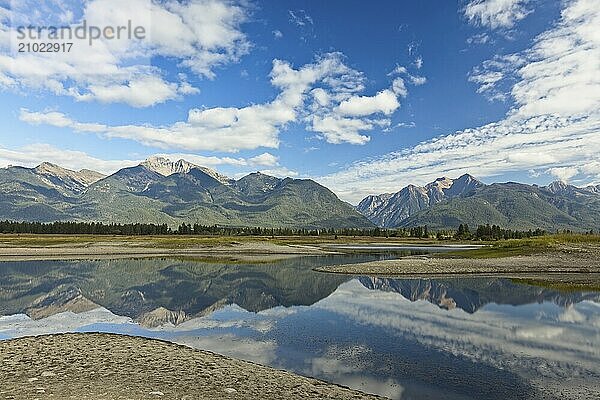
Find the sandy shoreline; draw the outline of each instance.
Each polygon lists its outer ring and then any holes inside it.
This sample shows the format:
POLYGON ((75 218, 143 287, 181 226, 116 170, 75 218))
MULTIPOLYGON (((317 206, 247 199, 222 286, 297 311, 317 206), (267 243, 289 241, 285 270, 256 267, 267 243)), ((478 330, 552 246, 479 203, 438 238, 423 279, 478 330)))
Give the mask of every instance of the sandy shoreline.
POLYGON ((273 243, 260 242, 235 243, 230 245, 202 246, 176 248, 137 246, 127 242, 121 243, 87 243, 76 245, 60 245, 37 247, 14 246, 0 247, 0 261, 54 260, 101 259, 174 257, 196 257, 227 258, 234 257, 239 260, 265 260, 270 259, 274 260, 302 255, 314 255, 337 254, 332 250, 327 250, 316 246, 304 245, 281 245, 273 243))
POLYGON ((111 334, 79 333, 31 337, 0 341, 0 398, 7 399, 57 398, 62 399, 232 399, 375 399, 380 398, 312 378, 308 378, 256 364, 157 340, 111 334))
POLYGON ((369 274, 397 276, 450 275, 499 275, 518 276, 530 274, 595 274, 600 273, 600 258, 598 252, 576 253, 569 253, 558 251, 532 255, 514 256, 495 258, 440 258, 428 256, 411 256, 398 259, 377 261, 354 264, 327 266, 316 268, 317 271, 324 272, 346 274, 369 274))

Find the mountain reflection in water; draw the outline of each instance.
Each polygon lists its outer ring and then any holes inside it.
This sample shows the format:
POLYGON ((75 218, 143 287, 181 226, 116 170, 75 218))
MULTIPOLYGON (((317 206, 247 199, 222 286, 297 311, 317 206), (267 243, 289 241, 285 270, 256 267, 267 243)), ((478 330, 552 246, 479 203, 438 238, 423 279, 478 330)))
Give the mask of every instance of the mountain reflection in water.
POLYGON ((341 256, 303 257, 258 264, 181 261, 166 259, 4 262, 0 267, 0 338, 68 331, 95 331, 124 333, 164 339, 317 377, 366 391, 403 399, 448 399, 579 398, 595 398, 600 392, 600 292, 564 292, 497 278, 398 279, 335 275, 313 272, 313 267, 329 264, 360 262, 389 257, 393 254, 360 254, 341 256))

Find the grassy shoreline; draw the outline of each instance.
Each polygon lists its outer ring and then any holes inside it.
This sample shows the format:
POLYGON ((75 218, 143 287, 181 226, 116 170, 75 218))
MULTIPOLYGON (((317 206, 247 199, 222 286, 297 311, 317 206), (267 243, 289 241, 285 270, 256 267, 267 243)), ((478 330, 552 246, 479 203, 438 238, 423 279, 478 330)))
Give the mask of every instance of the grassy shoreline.
POLYGON ((539 254, 560 251, 565 252, 570 249, 578 251, 587 247, 600 247, 600 235, 580 235, 576 234, 568 235, 558 234, 522 239, 513 239, 490 242, 486 242, 488 246, 480 249, 446 253, 443 257, 456 258, 499 258, 513 256, 521 256, 539 254))

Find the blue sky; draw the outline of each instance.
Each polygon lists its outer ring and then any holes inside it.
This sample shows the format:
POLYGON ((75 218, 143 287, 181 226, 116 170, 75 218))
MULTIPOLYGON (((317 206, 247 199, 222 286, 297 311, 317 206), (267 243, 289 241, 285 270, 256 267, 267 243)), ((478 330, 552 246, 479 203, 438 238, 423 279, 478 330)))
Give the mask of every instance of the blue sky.
POLYGON ((410 183, 424 184, 440 176, 455 177, 467 171, 486 182, 513 180, 541 184, 560 179, 579 185, 599 183, 600 39, 598 35, 600 8, 594 0, 544 1, 539 0, 383 1, 367 5, 362 1, 260 1, 172 0, 0 1, 0 119, 0 165, 35 165, 47 160, 72 169, 89 168, 109 173, 157 154, 186 159, 236 177, 257 169, 274 175, 316 179, 353 204, 368 194, 395 191, 410 183), (75 39, 72 53, 18 53, 17 26, 80 26, 83 20, 98 27, 117 26, 129 20, 149 32, 143 40, 98 40, 91 46, 75 39))

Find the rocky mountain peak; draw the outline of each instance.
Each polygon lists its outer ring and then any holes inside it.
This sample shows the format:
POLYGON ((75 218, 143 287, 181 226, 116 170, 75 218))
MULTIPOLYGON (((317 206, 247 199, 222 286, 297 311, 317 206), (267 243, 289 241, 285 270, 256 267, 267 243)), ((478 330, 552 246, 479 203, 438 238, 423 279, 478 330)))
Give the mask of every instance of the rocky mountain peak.
POLYGON ((37 174, 59 180, 65 183, 71 182, 86 187, 96 182, 105 177, 106 176, 95 171, 84 169, 77 171, 70 170, 48 162, 44 162, 33 169, 37 174))
POLYGON ((57 165, 48 162, 44 162, 34 168, 37 173, 56 176, 57 177, 69 177, 77 172, 70 170, 66 169, 57 165))
POLYGON ((193 169, 197 169, 210 176, 223 184, 229 185, 232 182, 230 178, 221 174, 214 170, 206 167, 196 165, 183 159, 174 161, 162 156, 151 156, 139 165, 164 176, 169 176, 178 173, 188 173, 193 169))
POLYGON ((458 178, 454 180, 453 179, 453 184, 457 184, 457 183, 463 186, 481 186, 484 184, 483 183, 470 174, 463 174, 458 178))
POLYGON ((258 172, 247 175, 235 182, 235 186, 244 193, 251 195, 259 195, 273 190, 276 186, 282 182, 282 180, 278 178, 258 172))
POLYGON ((448 188, 452 185, 454 181, 452 179, 445 177, 441 177, 430 183, 426 185, 426 188, 429 188, 434 187, 442 190, 448 188))
POLYGON ((465 173, 455 180, 477 181, 478 181, 475 177, 467 173, 465 173))
POLYGON ((551 183, 547 186, 546 185, 546 189, 553 193, 559 193, 565 191, 569 186, 568 184, 563 181, 559 180, 558 180, 551 183))
POLYGON ((359 212, 363 213, 367 213, 371 212, 383 204, 388 201, 393 194, 389 193, 385 193, 380 195, 370 195, 366 197, 360 202, 356 208, 359 212))
MULTIPOLYGON (((424 188, 422 187, 411 184, 408 184, 403 190, 408 192, 411 193, 421 193, 425 192, 424 188)), ((402 190, 401 191, 402 193, 402 190)))
POLYGON ((445 191, 445 195, 448 197, 462 196, 468 194, 481 187, 485 186, 482 182, 478 180, 470 174, 464 174, 456 179, 452 181, 452 185, 445 191))
POLYGON ((374 223, 383 227, 392 227, 397 226, 404 220, 416 213, 431 206, 454 197, 467 195, 485 185, 469 174, 465 174, 456 179, 441 177, 423 187, 410 184, 393 194, 388 195, 370 196, 362 200, 357 207, 358 211, 362 213, 374 223))
POLYGON ((177 173, 187 173, 193 168, 197 168, 197 166, 184 160, 179 160, 174 162, 167 158, 160 156, 151 156, 139 165, 141 165, 148 169, 158 173, 164 176, 168 176, 177 173))

